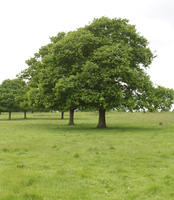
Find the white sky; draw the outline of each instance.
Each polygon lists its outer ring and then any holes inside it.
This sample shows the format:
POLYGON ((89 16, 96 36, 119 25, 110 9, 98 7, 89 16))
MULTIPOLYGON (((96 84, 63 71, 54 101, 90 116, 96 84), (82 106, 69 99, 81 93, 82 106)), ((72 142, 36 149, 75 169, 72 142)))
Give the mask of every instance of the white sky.
POLYGON ((93 18, 104 16, 112 18, 119 17, 129 19, 131 24, 135 24, 137 29, 150 43, 151 50, 157 54, 157 58, 155 58, 148 72, 149 72, 152 81, 156 84, 171 88, 174 88, 174 24, 174 0, 85 0, 87 1, 81 0, 0 0, 0 82, 8 78, 14 78, 22 70, 26 68, 25 60, 29 59, 43 45, 48 44, 50 35, 51 37, 62 31, 69 31, 74 30, 87 24, 93 20, 93 18))

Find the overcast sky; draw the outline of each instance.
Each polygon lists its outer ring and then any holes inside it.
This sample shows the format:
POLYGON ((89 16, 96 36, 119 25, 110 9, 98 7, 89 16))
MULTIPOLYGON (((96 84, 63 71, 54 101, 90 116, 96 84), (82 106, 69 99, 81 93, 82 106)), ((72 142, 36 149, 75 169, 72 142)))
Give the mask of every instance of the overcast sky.
POLYGON ((87 24, 93 20, 93 18, 104 16, 112 18, 126 18, 130 20, 130 23, 136 25, 136 30, 142 34, 150 43, 149 45, 151 49, 157 56, 154 60, 148 72, 151 76, 151 80, 156 84, 171 88, 174 88, 174 1, 170 0, 86 0, 88 1, 80 0, 0 0, 0 82, 6 79, 15 77, 22 70, 26 68, 25 60, 29 59, 43 45, 48 44, 50 35, 51 37, 62 31, 68 32, 74 30, 87 24))

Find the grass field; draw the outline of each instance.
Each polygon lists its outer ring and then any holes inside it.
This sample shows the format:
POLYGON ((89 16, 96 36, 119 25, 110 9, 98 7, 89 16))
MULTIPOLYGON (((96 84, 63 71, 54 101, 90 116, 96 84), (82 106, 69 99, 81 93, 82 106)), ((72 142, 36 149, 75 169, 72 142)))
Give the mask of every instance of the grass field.
POLYGON ((65 113, 65 120, 58 119, 58 113, 40 113, 28 114, 28 120, 23 120, 23 113, 12 113, 12 121, 7 120, 8 114, 3 113, 0 117, 0 200, 167 200, 174 200, 174 113, 123 113, 113 112, 107 113, 107 124, 109 128, 105 129, 96 129, 97 121, 98 116, 96 112, 75 112, 75 126, 70 128, 67 124, 68 120, 68 113, 65 113), (162 125, 158 124, 162 121, 162 125))

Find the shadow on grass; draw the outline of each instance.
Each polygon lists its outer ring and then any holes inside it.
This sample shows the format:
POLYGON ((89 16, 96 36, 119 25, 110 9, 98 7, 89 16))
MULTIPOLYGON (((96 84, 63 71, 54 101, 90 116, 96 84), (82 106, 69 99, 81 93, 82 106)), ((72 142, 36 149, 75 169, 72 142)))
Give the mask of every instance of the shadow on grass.
POLYGON ((66 124, 62 125, 54 124, 34 124, 31 126, 38 126, 43 128, 43 130, 47 130, 53 132, 57 134, 69 134, 67 133, 74 134, 97 134, 118 134, 123 133, 127 134, 134 133, 160 133, 160 132, 165 130, 165 127, 146 126, 142 127, 143 126, 133 126, 117 125, 105 128, 106 129, 100 129, 96 127, 96 124, 80 124, 72 126, 70 126, 66 124))
POLYGON ((8 122, 22 122, 15 125, 20 126, 24 126, 29 129, 31 128, 34 129, 38 129, 49 132, 59 134, 71 133, 72 134, 93 134, 95 133, 110 134, 131 133, 139 133, 143 132, 150 133, 158 133, 162 131, 165 131, 166 126, 161 126, 147 125, 147 126, 139 124, 135 125, 129 124, 131 125, 123 124, 109 124, 107 128, 103 129, 96 128, 97 124, 93 123, 95 122, 89 123, 82 123, 76 124, 72 126, 67 125, 68 121, 68 118, 61 119, 59 118, 53 117, 47 118, 49 117, 43 118, 36 118, 32 117, 34 118, 26 118, 28 119, 20 118, 15 118, 10 120, 6 119, 0 119, 0 123, 1 121, 8 122), (21 123, 24 122, 28 122, 34 121, 38 121, 39 122, 36 123, 29 123, 27 126, 27 123, 21 123), (59 122, 64 122, 67 124, 59 124, 59 122), (49 123, 49 121, 56 121, 53 123, 49 123), (48 121, 46 122, 40 122, 39 121, 48 121), (55 122, 57 121, 58 123, 55 122))
POLYGON ((142 131, 140 132, 144 131, 142 132, 146 131, 144 132, 151 131, 158 131, 162 129, 159 127, 146 127, 130 126, 126 126, 122 125, 121 127, 121 125, 108 127, 104 129, 100 128, 98 128, 95 126, 93 126, 93 127, 89 125, 88 127, 82 126, 70 128, 66 126, 65 128, 64 126, 64 130, 66 127, 67 131, 68 129, 72 130, 76 131, 74 130, 81 130, 81 131, 85 130, 83 131, 88 130, 92 130, 100 132, 102 131, 103 132, 115 131, 122 132, 133 132, 142 131))

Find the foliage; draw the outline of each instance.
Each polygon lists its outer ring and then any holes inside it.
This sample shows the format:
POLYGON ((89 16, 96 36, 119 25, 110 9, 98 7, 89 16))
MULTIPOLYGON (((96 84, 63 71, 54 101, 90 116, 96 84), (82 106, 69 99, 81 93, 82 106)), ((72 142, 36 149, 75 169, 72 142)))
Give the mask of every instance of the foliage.
POLYGON ((174 90, 172 89, 167 88, 160 86, 156 87, 158 88, 154 88, 154 110, 164 111, 168 111, 171 110, 172 106, 174 103, 174 90))
POLYGON ((22 72, 21 77, 28 79, 28 84, 37 94, 32 97, 34 102, 34 97, 36 96, 35 106, 37 104, 51 110, 59 110, 64 111, 69 109, 73 111, 77 108, 82 110, 87 109, 99 110, 99 123, 98 127, 102 128, 106 127, 105 120, 105 111, 110 109, 123 110, 147 110, 152 111, 158 108, 163 109, 165 106, 170 107, 172 100, 168 101, 168 105, 162 105, 163 99, 160 104, 154 98, 156 91, 146 72, 147 67, 151 64, 154 56, 148 46, 148 41, 137 32, 134 25, 130 25, 128 19, 110 19, 106 17, 92 20, 93 22, 78 30, 66 33, 58 33, 58 35, 50 38, 50 43, 40 48, 39 52, 32 58, 27 61, 29 68, 22 72), (41 101, 38 101, 38 96, 41 101))
POLYGON ((0 86, 0 107, 2 111, 19 111, 20 109, 21 96, 23 96, 25 88, 25 82, 23 80, 19 79, 11 79, 13 80, 8 79, 6 80, 4 80, 0 86))
MULTIPOLYGON (((95 50, 90 58, 83 67, 82 80, 85 85, 87 101, 90 99, 91 105, 95 105, 95 108, 100 109, 98 108, 102 107, 106 109, 118 108, 124 105, 132 110, 136 105, 136 97, 143 92, 149 88, 145 85, 151 85, 150 79, 146 74, 144 70, 151 63, 153 56, 149 48, 148 47, 148 43, 146 39, 138 34, 134 26, 128 24, 128 21, 123 19, 109 19, 104 17, 99 19, 95 19, 92 24, 86 26, 86 29, 91 31, 94 35, 101 42, 101 46, 95 50)), ((143 99, 140 100, 144 101, 143 99)))

